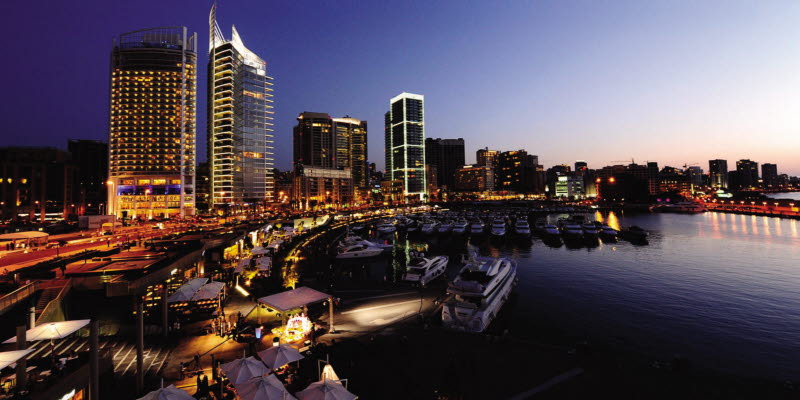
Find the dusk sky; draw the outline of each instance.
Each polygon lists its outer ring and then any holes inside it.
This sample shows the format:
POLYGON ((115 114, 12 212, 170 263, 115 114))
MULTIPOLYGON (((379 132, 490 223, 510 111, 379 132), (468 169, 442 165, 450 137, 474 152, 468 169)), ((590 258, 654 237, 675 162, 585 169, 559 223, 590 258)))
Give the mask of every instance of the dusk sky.
MULTIPOLYGON (((519 1, 497 2, 436 1, 221 1, 217 17, 227 38, 235 24, 245 44, 268 62, 268 73, 275 78, 277 167, 285 171, 291 164, 291 130, 300 111, 328 112, 334 117, 347 115, 369 121, 369 159, 383 168, 383 116, 390 98, 404 91, 426 95, 426 137, 465 138, 468 162, 474 162, 474 151, 485 146, 501 150, 527 149, 547 167, 584 158, 595 169, 619 160, 658 161, 660 166, 697 163, 707 172, 709 158, 727 158, 732 169, 739 158, 778 163, 779 173, 800 174, 800 1, 519 1)), ((184 25, 198 34, 199 51, 198 108, 198 159, 205 160, 205 77, 208 49, 208 1, 139 0, 134 2, 88 0, 84 1, 7 1, 0 7, 4 20, 1 29, 4 47, 2 108, 3 145, 49 145, 65 148, 67 138, 107 139, 109 56, 113 36, 143 28, 184 25)))

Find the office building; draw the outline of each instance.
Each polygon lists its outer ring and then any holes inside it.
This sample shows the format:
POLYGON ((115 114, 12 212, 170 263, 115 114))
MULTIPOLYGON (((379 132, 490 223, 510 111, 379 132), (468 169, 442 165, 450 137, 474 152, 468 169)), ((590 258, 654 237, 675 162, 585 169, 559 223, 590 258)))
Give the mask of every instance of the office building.
POLYGON ((0 149, 0 219, 26 220, 42 222, 60 220, 78 212, 75 194, 75 186, 77 182, 77 168, 72 164, 70 154, 64 151, 47 147, 5 147, 0 149))
POLYGON ((581 160, 577 160, 574 164, 574 169, 575 173, 580 174, 581 174, 585 171, 588 170, 588 165, 586 161, 581 160))
POLYGON ((584 186, 583 176, 561 175, 556 177, 554 197, 558 197, 572 199, 582 199, 586 197, 584 186))
POLYGON ((267 75, 267 63, 245 46, 235 27, 232 27, 231 40, 226 40, 216 20, 216 5, 213 5, 209 18, 208 111, 208 154, 212 203, 214 207, 240 204, 255 204, 274 201, 274 177, 272 173, 274 166, 273 143, 273 78, 267 75))
POLYGON ((367 121, 362 121, 358 119, 346 116, 342 118, 332 118, 332 129, 335 135, 336 151, 335 159, 337 167, 342 168, 349 168, 352 172, 353 186, 359 191, 365 191, 369 186, 369 178, 367 158, 367 121))
POLYGON ((496 170, 498 180, 495 183, 495 190, 518 193, 535 193, 536 183, 536 167, 538 164, 538 157, 534 155, 530 155, 524 150, 519 150, 515 151, 509 151, 500 153, 496 170))
POLYGON ((390 100, 389 110, 385 115, 385 129, 386 167, 389 180, 399 180, 403 182, 403 194, 406 199, 415 198, 423 201, 426 189, 425 168, 425 150, 424 141, 425 137, 424 118, 424 96, 404 92, 390 100))
POLYGON ((779 176, 776 164, 764 163, 762 166, 762 179, 763 187, 768 188, 772 187, 779 186, 779 182, 778 178, 779 176))
POLYGON ((141 30, 120 35, 114 42, 111 58, 108 206, 109 213, 125 218, 181 217, 193 215, 195 210, 194 198, 196 135, 195 117, 196 103, 196 35, 188 36, 186 27, 166 27, 141 30))
POLYGON ((495 150, 489 150, 487 146, 487 148, 476 150, 476 161, 478 166, 489 166, 487 167, 495 168, 497 164, 500 152, 501 151, 495 150))
POLYGON ((728 166, 726 160, 718 159, 713 160, 709 160, 709 173, 710 183, 712 187, 717 188, 729 188, 728 175, 728 166))
POLYGON ((704 172, 701 167, 697 166, 688 166, 683 172, 683 174, 689 177, 689 180, 692 186, 692 191, 699 190, 703 186, 703 176, 704 172))
POLYGON ((738 183, 738 187, 742 189, 754 188, 760 185, 759 184, 758 163, 747 159, 738 160, 736 165, 738 183))
POLYGON ((425 163, 435 167, 439 178, 436 187, 453 190, 455 186, 455 174, 457 170, 465 165, 465 148, 464 139, 460 138, 457 139, 425 138, 425 163))
POLYGON ((77 179, 75 185, 76 192, 73 197, 76 205, 75 215, 98 215, 101 211, 105 211, 105 206, 107 195, 106 183, 108 179, 108 172, 109 148, 107 142, 94 140, 68 140, 68 150, 71 155, 72 164, 77 168, 77 179))
POLYGON ((494 186, 494 169, 488 166, 472 165, 467 165, 457 170, 455 174, 455 190, 461 192, 485 192, 493 190, 494 186))

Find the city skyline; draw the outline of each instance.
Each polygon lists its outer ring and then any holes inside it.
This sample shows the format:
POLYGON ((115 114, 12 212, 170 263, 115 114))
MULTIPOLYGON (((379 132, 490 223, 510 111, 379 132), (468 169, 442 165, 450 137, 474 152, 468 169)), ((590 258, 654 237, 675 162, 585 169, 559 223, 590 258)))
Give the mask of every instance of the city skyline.
MULTIPOLYGON (((248 33, 248 47, 263 57, 279 82, 275 132, 277 168, 288 170, 291 164, 291 131, 296 114, 305 110, 325 110, 334 115, 357 115, 364 120, 379 121, 385 111, 385 99, 402 91, 425 93, 428 103, 427 137, 464 137, 468 163, 474 162, 474 151, 485 146, 500 150, 524 149, 539 156, 544 166, 586 160, 592 169, 619 163, 614 160, 658 161, 660 165, 706 164, 709 159, 726 159, 731 165, 741 158, 778 165, 779 173, 800 175, 798 115, 800 84, 794 73, 800 62, 791 52, 800 32, 793 22, 800 13, 800 5, 787 2, 761 4, 708 2, 701 5, 617 3, 600 5, 588 3, 456 7, 456 3, 404 4, 391 10, 381 5, 346 8, 323 6, 220 2, 227 22, 248 33), (411 65, 399 62, 408 51, 425 61, 411 65), (320 50, 312 55, 295 50, 310 43, 320 50), (283 16, 264 24, 260 11, 283 16), (464 85, 470 75, 491 78, 464 85), (349 22, 328 26, 347 12, 349 22), (413 23, 416 28, 403 38, 403 28, 413 23), (463 115, 483 115, 477 122, 463 115), (316 58, 326 59, 324 64, 310 61, 316 58), (351 57, 356 48, 361 57, 351 57)), ((72 4, 13 4, 5 29, 31 39, 25 43, 8 42, 11 51, 25 58, 44 53, 59 63, 45 75, 39 67, 4 65, 10 75, 21 77, 10 85, 19 96, 4 101, 3 114, 10 130, 27 132, 8 141, 7 145, 36 145, 44 142, 63 147, 67 138, 102 139, 107 137, 108 44, 116 34, 154 27, 187 25, 190 33, 206 31, 208 4, 158 4, 159 14, 146 7, 87 2, 72 4), (48 25, 76 31, 69 41, 83 43, 79 50, 49 37, 48 25), (65 18, 73 13, 87 17, 78 19, 65 18), (25 15, 40 15, 33 24, 25 15), (39 117, 44 109, 52 118, 39 117), (38 95, 45 87, 50 96, 38 95), (29 120, 43 121, 30 127, 29 120)), ((381 135, 373 131, 368 159, 383 168, 381 135)), ((206 160, 203 128, 198 133, 198 160, 206 160)), ((198 76, 206 75, 207 55, 199 51, 198 76)), ((198 99, 206 98, 205 79, 198 79, 198 99)), ((201 106, 196 123, 202 127, 206 122, 206 111, 201 106)))

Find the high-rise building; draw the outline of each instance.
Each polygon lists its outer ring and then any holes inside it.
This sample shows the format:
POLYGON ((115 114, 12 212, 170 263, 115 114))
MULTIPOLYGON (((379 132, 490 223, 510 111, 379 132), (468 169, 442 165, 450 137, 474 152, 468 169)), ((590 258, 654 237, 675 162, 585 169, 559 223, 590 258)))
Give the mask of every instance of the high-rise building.
POLYGON ((385 138, 387 172, 390 180, 400 180, 403 184, 403 195, 408 197, 413 196, 423 200, 426 190, 425 167, 425 152, 424 141, 425 137, 424 120, 424 96, 404 92, 390 100, 390 107, 385 120, 386 131, 385 138))
POLYGON ((487 148, 477 150, 476 155, 477 166, 487 166, 491 168, 495 168, 496 167, 500 151, 496 150, 489 150, 487 146, 487 148))
POLYGON ((209 18, 208 113, 208 153, 212 202, 214 206, 267 202, 273 202, 275 195, 273 143, 273 78, 267 75, 267 63, 245 46, 235 27, 232 27, 231 39, 226 41, 216 20, 216 4, 213 4, 209 18))
POLYGON ((77 168, 72 164, 70 153, 58 149, 47 147, 5 147, 0 149, 0 210, 0 218, 5 219, 26 220, 43 222, 63 219, 72 214, 77 214, 77 206, 75 196, 75 186, 77 179, 77 168))
POLYGON ((689 177, 690 182, 692 186, 692 190, 695 191, 699 189, 699 188, 703 186, 703 176, 704 172, 701 167, 697 166, 688 166, 683 172, 683 174, 689 177))
POLYGON ((744 159, 737 161, 738 186, 745 189, 759 186, 758 163, 747 159, 744 159))
POLYGON ((711 186, 717 188, 729 188, 728 175, 728 168, 726 160, 718 159, 713 160, 709 160, 709 175, 711 186))
POLYGON ((105 205, 107 194, 106 182, 108 178, 108 160, 109 148, 107 142, 94 140, 68 140, 68 150, 71 155, 72 162, 77 168, 77 181, 75 185, 76 192, 73 197, 77 208, 74 214, 81 215, 97 215, 106 210, 100 205, 105 205))
POLYGON ((497 175, 498 181, 495 182, 495 189, 499 191, 509 191, 519 193, 534 193, 536 186, 536 166, 538 163, 538 157, 534 155, 528 155, 525 150, 518 150, 516 151, 509 151, 501 153, 498 158, 497 175))
POLYGON ((109 213, 121 217, 142 218, 186 216, 195 214, 194 192, 196 153, 196 35, 188 36, 186 27, 163 27, 125 33, 115 40, 111 54, 108 204, 109 213))
POLYGON ((437 186, 446 188, 452 190, 455 188, 455 175, 456 171, 465 165, 465 148, 464 139, 460 138, 457 139, 425 138, 425 163, 436 168, 438 179, 437 186))
POLYGON ((772 187, 778 185, 778 176, 777 164, 765 163, 762 166, 762 182, 764 187, 772 187))
POLYGON ((494 187, 494 169, 488 166, 468 165, 457 170, 455 174, 455 182, 456 180, 455 190, 462 192, 484 192, 492 190, 494 187))
POLYGON ((588 165, 586 161, 581 160, 577 160, 574 164, 574 170, 577 174, 581 174, 588 169, 588 165))
POLYGON ((367 189, 369 185, 369 178, 367 160, 367 121, 363 121, 347 116, 340 118, 333 118, 333 130, 335 134, 336 150, 335 158, 337 167, 351 169, 354 187, 362 191, 367 189))

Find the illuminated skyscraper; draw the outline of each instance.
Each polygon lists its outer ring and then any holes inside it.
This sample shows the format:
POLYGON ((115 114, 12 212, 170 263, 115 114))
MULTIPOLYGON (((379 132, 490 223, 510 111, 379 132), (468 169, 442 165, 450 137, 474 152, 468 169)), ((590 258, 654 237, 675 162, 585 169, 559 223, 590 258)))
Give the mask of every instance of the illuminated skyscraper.
POLYGON ((369 176, 367 170, 367 121, 364 121, 346 116, 342 118, 333 118, 333 127, 336 137, 336 162, 338 167, 343 168, 350 168, 352 172, 353 184, 356 189, 365 190, 369 187, 369 176))
POLYGON ((195 206, 194 194, 196 141, 195 111, 196 107, 196 35, 188 36, 186 27, 163 27, 137 31, 120 35, 114 42, 111 59, 109 150, 108 212, 121 217, 141 218, 185 216, 194 214, 195 206))
POLYGON ((216 20, 216 5, 213 5, 209 16, 208 119, 208 153, 210 176, 210 189, 213 205, 256 203, 274 200, 273 120, 272 79, 267 74, 265 61, 245 47, 235 27, 232 27, 231 41, 225 39, 216 20))
POLYGON ((718 159, 709 160, 709 169, 710 183, 712 187, 719 188, 729 188, 728 175, 728 168, 726 160, 718 159))
POLYGON ((426 192, 424 131, 424 96, 405 92, 391 99, 389 111, 386 115, 385 127, 386 165, 390 180, 399 180, 403 182, 404 196, 417 196, 422 200, 426 192))

